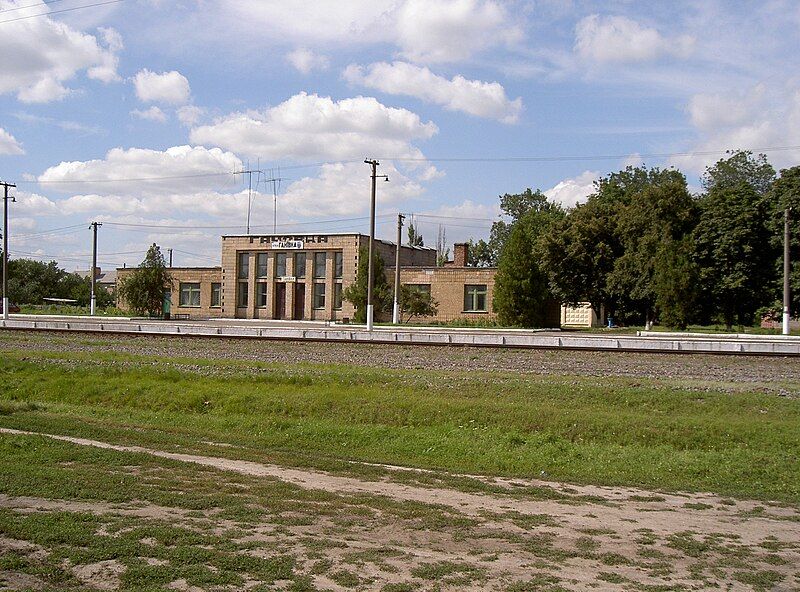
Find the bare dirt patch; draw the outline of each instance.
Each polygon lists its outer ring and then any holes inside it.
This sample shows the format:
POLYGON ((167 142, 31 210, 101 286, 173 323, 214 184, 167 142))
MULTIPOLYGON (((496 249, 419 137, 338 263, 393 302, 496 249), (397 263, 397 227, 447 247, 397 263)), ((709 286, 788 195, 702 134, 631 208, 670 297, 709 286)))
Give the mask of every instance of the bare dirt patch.
MULTIPOLYGON (((276 478, 306 489, 338 493, 346 500, 357 500, 364 513, 316 512, 314 507, 249 524, 220 523, 213 510, 189 519, 183 510, 136 503, 122 504, 0 497, 0 505, 21 512, 69 511, 111 514, 195 525, 200 529, 237 531, 230 539, 248 555, 269 557, 277 548, 291 554, 311 586, 331 590, 380 590, 387 584, 407 584, 419 590, 506 590, 517 584, 519 590, 638 590, 655 589, 694 590, 720 586, 736 590, 788 590, 800 588, 800 515, 797 508, 781 504, 724 499, 712 494, 650 492, 633 488, 577 487, 530 480, 474 477, 504 488, 508 493, 478 493, 385 480, 370 481, 322 472, 221 458, 174 453, 76 438, 43 435, 57 440, 123 452, 136 452, 249 476, 276 478), (409 505, 408 516, 401 519, 382 510, 380 498, 409 505), (525 494, 525 488, 551 488, 554 500, 525 494), (418 518, 415 509, 425 507, 424 518, 418 518)), ((95 564, 95 587, 117 583, 95 564)), ((176 578, 173 589, 210 590, 176 578)))

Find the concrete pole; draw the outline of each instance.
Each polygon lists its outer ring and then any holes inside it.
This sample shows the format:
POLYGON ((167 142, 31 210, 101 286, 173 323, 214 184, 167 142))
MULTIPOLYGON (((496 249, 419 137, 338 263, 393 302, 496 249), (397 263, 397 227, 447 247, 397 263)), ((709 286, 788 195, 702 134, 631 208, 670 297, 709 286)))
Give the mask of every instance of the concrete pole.
POLYGON ((98 222, 92 222, 91 226, 93 233, 93 244, 92 265, 90 273, 91 275, 90 279, 91 285, 90 315, 95 317, 96 309, 96 288, 97 266, 97 236, 98 222))
POLYGON ((784 214, 785 214, 784 227, 784 271, 783 302, 782 335, 789 335, 790 329, 790 237, 790 228, 789 224, 790 212, 790 208, 786 208, 784 214))
POLYGON ((373 330, 374 311, 373 302, 373 247, 375 232, 376 187, 377 172, 378 161, 374 160, 364 162, 372 166, 371 183, 370 222, 370 227, 368 261, 368 279, 366 320, 368 332, 373 330))
POLYGON ((397 235, 395 269, 394 296, 393 315, 393 324, 397 326, 400 322, 400 307, 399 303, 400 287, 400 258, 402 242, 402 230, 404 217, 402 214, 398 214, 397 229, 397 235))
POLYGON ((14 198, 9 196, 9 188, 16 186, 8 183, 3 183, 4 187, 3 210, 4 208, 3 227, 3 261, 2 284, 2 289, 3 319, 8 321, 9 315, 9 300, 7 296, 8 255, 8 204, 9 200, 14 200, 14 198))

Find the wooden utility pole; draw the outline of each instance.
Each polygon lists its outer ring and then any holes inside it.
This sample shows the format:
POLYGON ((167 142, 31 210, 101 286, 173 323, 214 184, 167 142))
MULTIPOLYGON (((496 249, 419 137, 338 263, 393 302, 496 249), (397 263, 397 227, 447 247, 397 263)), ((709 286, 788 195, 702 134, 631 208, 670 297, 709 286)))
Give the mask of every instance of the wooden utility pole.
POLYGON ((790 251, 790 208, 787 207, 784 212, 784 272, 782 330, 782 335, 789 335, 790 331, 790 251))
POLYGON ((365 159, 365 163, 371 166, 372 170, 371 177, 370 225, 368 264, 368 282, 366 314, 367 331, 372 331, 374 318, 373 295, 373 246, 375 238, 376 198, 376 181, 378 177, 383 178, 388 182, 388 176, 384 175, 377 175, 377 167, 380 163, 376 160, 365 159))

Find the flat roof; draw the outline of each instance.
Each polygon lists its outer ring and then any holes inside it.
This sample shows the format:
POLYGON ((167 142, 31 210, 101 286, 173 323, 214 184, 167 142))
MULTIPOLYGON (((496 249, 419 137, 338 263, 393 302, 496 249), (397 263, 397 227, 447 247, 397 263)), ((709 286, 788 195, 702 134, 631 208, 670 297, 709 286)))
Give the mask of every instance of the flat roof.
MULTIPOLYGON (((297 233, 275 234, 254 233, 246 234, 224 234, 220 236, 224 239, 227 238, 264 238, 287 239, 293 239, 305 237, 316 237, 321 236, 328 237, 332 236, 341 237, 362 237, 368 239, 369 236, 362 233, 346 232, 301 232, 297 233)), ((400 244, 404 248, 426 251, 435 251, 435 247, 404 245, 400 244)), ((375 238, 374 241, 393 246, 397 246, 393 241, 375 238)))

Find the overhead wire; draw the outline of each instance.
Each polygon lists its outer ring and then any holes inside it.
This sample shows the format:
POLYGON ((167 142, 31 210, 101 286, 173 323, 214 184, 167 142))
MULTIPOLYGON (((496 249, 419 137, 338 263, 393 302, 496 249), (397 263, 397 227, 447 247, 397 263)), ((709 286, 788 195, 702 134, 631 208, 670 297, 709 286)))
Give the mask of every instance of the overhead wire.
POLYGON ((43 16, 52 16, 58 14, 96 7, 119 3, 126 0, 106 0, 104 1, 80 6, 57 10, 31 15, 27 15, 4 20, 0 20, 0 25, 2 24, 20 21, 43 16))

